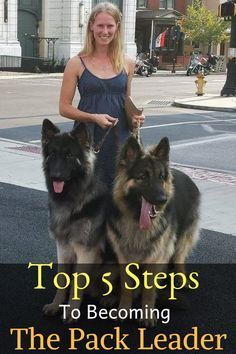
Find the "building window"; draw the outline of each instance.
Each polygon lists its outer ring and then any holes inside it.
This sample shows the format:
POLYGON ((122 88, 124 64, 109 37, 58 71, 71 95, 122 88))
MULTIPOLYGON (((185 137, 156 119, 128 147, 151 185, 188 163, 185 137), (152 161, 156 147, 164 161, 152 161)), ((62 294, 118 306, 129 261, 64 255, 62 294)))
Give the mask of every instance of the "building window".
MULTIPOLYGON (((119 8, 122 13, 123 9, 123 0, 110 0, 108 1, 114 4, 119 8)), ((97 4, 101 2, 104 2, 104 0, 98 1, 100 0, 93 0, 92 3, 93 8, 96 4, 97 4)))
POLYGON ((8 0, 4 0, 4 22, 7 23, 8 21, 8 0))
POLYGON ((192 41, 192 45, 194 48, 195 49, 199 49, 200 45, 200 43, 198 42, 192 41))
POLYGON ((147 8, 147 0, 137 0, 137 9, 143 8, 147 8))
POLYGON ((165 9, 173 9, 174 7, 174 0, 160 0, 160 8, 165 9))

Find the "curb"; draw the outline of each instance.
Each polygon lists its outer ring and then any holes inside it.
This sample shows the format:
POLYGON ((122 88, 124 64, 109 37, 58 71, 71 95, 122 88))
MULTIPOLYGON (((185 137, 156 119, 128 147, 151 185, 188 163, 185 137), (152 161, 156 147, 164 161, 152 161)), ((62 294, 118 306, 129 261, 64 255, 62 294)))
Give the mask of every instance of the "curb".
POLYGON ((36 78, 34 79, 43 78, 61 78, 63 77, 63 73, 58 73, 40 74, 33 74, 27 73, 21 74, 21 73, 6 75, 2 74, 5 72, 0 72, 0 80, 19 79, 29 79, 36 78))
POLYGON ((173 106, 185 108, 195 109, 204 110, 214 111, 227 112, 236 112, 236 108, 223 107, 207 106, 202 105, 194 104, 183 103, 178 101, 174 101, 172 105, 173 106))
MULTIPOLYGON (((174 73, 170 72, 172 71, 167 71, 159 70, 148 77, 169 77, 180 76, 188 78, 190 77, 194 78, 196 75, 187 76, 186 73, 186 71, 177 71, 174 73)), ((209 76, 226 75, 226 72, 213 72, 208 75, 205 77, 209 76)), ((137 74, 134 74, 134 77, 143 77, 137 74)))

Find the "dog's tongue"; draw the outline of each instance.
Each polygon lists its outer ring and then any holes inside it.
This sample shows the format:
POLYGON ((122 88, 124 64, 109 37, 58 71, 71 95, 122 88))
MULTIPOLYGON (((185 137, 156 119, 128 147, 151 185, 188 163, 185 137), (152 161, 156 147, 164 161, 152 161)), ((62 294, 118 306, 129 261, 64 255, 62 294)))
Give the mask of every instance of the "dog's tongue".
POLYGON ((148 202, 142 197, 142 203, 140 217, 139 221, 139 225, 140 229, 145 230, 149 229, 151 222, 150 213, 152 209, 152 204, 151 204, 148 202))
POLYGON ((64 182, 62 181, 53 181, 53 188, 55 193, 62 193, 64 186, 64 182))

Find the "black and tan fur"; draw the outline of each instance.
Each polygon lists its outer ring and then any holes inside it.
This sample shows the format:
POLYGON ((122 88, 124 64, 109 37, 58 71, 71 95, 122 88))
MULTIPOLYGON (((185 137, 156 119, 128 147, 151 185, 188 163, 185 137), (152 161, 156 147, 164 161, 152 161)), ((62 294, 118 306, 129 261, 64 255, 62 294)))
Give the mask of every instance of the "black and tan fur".
MULTIPOLYGON (((100 252, 103 246, 105 236, 106 204, 106 190, 95 174, 95 156, 92 147, 91 138, 84 124, 80 124, 70 132, 63 133, 49 120, 45 119, 42 128, 42 141, 43 167, 48 193, 49 215, 49 229, 51 236, 55 239, 57 248, 58 268, 58 272, 63 271, 69 273, 70 265, 74 265, 73 271, 81 271, 76 269, 78 263, 85 265, 82 271, 90 272, 93 264, 99 261, 100 252)), ((43 310, 46 315, 54 315, 60 310, 59 305, 65 302, 67 295, 67 290, 58 291, 52 303, 45 306, 43 310)), ((71 311, 74 307, 79 308, 82 298, 82 293, 80 303, 73 302, 70 294, 68 302, 71 306, 71 311)), ((70 314, 67 321, 71 321, 70 314)))
MULTIPOLYGON (((184 272, 184 264, 185 260, 198 238, 198 227, 200 195, 196 186, 188 176, 178 170, 169 168, 169 142, 167 138, 163 138, 157 146, 151 148, 146 153, 134 137, 130 137, 122 149, 118 163, 118 169, 113 192, 113 209, 108 224, 108 236, 120 264, 135 262, 142 264, 150 264, 150 269, 155 270, 155 265, 174 263, 180 271, 184 272), (157 212, 155 217, 151 218, 145 217, 147 224, 144 228, 140 228, 142 198, 145 199, 147 205, 152 205, 150 212, 154 214, 154 207, 157 212)), ((120 303, 119 308, 132 308, 132 292, 124 290, 125 272, 121 270, 121 282, 122 286, 120 303)), ((155 304, 156 295, 154 291, 143 291, 142 298, 142 307, 146 304, 153 308, 155 304)))

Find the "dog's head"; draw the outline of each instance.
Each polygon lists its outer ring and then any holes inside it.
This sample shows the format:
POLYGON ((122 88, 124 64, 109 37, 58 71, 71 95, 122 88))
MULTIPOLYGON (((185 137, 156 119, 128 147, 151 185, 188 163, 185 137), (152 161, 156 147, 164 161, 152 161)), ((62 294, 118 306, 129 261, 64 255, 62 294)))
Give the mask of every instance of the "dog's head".
POLYGON ((86 179, 93 169, 94 167, 94 155, 91 148, 91 138, 86 128, 85 124, 81 123, 70 132, 65 133, 61 133, 58 127, 53 124, 49 119, 44 119, 42 127, 42 138, 41 136, 43 159, 43 167, 45 174, 48 190, 55 195, 60 195, 65 192, 67 184, 76 179, 86 179))
POLYGON ((126 142, 122 149, 118 163, 118 170, 116 182, 114 190, 114 198, 116 199, 123 200, 122 204, 127 206, 130 209, 137 210, 136 217, 140 217, 140 227, 144 229, 148 229, 151 221, 150 219, 163 209, 171 195, 173 190, 171 173, 169 169, 169 154, 170 148, 168 138, 163 138, 159 143, 159 144, 151 148, 146 153, 144 150, 134 137, 130 137, 126 142))

